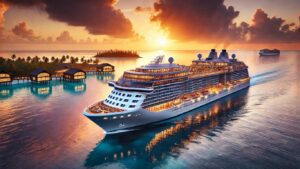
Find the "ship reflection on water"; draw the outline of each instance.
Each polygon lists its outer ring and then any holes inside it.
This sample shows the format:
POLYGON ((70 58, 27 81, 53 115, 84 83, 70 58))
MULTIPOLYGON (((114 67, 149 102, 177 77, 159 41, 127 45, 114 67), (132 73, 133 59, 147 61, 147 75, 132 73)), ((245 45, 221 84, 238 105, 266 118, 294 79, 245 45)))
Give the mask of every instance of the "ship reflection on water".
POLYGON ((275 63, 279 61, 280 59, 280 55, 275 55, 277 56, 259 56, 259 62, 263 64, 275 63))
POLYGON ((203 107, 194 110, 188 113, 160 124, 153 127, 115 135, 107 135, 104 140, 101 141, 88 156, 85 162, 85 167, 92 167, 100 165, 107 165, 115 163, 120 163, 126 167, 124 168, 136 168, 141 166, 145 166, 142 168, 152 168, 163 162, 170 155, 176 158, 180 153, 182 149, 187 149, 187 145, 192 143, 201 144, 201 137, 210 138, 216 136, 211 132, 217 128, 218 128, 219 132, 222 132, 223 127, 227 125, 229 121, 236 120, 240 115, 238 110, 242 108, 246 104, 248 89, 246 89, 203 107))

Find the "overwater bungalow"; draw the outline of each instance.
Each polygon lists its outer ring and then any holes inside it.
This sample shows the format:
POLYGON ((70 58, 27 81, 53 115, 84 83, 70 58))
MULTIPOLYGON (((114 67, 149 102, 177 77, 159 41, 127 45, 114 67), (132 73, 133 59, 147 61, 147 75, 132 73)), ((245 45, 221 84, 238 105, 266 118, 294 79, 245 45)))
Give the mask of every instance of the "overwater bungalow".
POLYGON ((103 63, 99 65, 97 65, 97 72, 103 73, 106 72, 114 72, 115 70, 114 71, 114 66, 108 63, 103 63))
POLYGON ((3 70, 0 70, 0 84, 5 84, 3 85, 10 84, 12 81, 12 76, 7 72, 3 70))
POLYGON ((73 81, 71 82, 77 81, 81 81, 85 79, 86 79, 86 72, 80 69, 75 68, 71 68, 69 69, 63 73, 63 79, 67 81, 73 81))
POLYGON ((30 79, 32 82, 41 83, 46 83, 52 80, 51 75, 49 72, 41 68, 39 68, 37 69, 30 74, 30 79))

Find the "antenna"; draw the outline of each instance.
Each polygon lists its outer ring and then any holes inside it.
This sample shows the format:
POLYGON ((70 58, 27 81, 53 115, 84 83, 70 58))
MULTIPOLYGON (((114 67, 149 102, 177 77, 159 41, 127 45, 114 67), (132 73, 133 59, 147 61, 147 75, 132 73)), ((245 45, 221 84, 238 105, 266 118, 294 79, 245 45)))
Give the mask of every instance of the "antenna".
POLYGON ((160 55, 162 56, 157 56, 156 59, 155 57, 153 61, 151 61, 151 64, 158 64, 162 63, 163 59, 164 59, 164 55, 160 55))

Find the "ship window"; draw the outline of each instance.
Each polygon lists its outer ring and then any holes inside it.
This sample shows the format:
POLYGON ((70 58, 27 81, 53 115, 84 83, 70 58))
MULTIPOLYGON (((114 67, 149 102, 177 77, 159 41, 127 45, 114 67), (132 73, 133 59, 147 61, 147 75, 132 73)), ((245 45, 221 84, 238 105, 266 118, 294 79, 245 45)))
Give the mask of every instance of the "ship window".
POLYGON ((127 97, 131 97, 132 95, 131 94, 127 94, 127 97))
POLYGON ((138 102, 138 100, 134 100, 131 102, 136 103, 138 102))
POLYGON ((129 114, 126 116, 131 117, 131 114, 129 114))
POLYGON ((119 106, 119 103, 117 103, 116 106, 119 106))
POLYGON ((128 107, 133 108, 135 107, 135 105, 131 105, 128 107))
POLYGON ((106 120, 109 118, 107 117, 102 118, 105 120, 106 120))
POLYGON ((125 107, 125 104, 121 104, 121 107, 125 107))
POLYGON ((114 116, 113 119, 116 119, 118 117, 114 116))
POLYGON ((119 101, 122 101, 124 99, 120 98, 119 101))
POLYGON ((135 97, 139 98, 143 96, 140 95, 136 95, 135 97))
POLYGON ((111 104, 112 102, 113 101, 108 102, 111 104))
POLYGON ((128 102, 130 100, 126 99, 125 98, 124 102, 128 102))
POLYGON ((121 94, 122 93, 117 94, 120 96, 121 94))
POLYGON ((118 100, 120 98, 117 97, 114 99, 118 100))
POLYGON ((125 94, 122 94, 122 96, 125 96, 125 94))
POLYGON ((115 105, 115 102, 113 102, 112 105, 115 105))

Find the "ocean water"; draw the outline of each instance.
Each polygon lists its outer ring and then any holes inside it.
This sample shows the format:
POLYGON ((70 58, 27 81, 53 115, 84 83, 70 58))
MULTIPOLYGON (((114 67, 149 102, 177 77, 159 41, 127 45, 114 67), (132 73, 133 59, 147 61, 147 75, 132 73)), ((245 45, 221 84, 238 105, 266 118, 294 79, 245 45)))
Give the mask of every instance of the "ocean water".
MULTIPOLYGON (((89 75, 85 82, 79 83, 69 83, 58 81, 53 81, 47 85, 36 85, 26 84, 8 87, 0 87, 0 169, 26 168, 33 169, 42 169, 120 168, 148 169, 153 168, 168 168, 172 169, 197 168, 300 168, 300 55, 300 51, 283 51, 279 57, 259 57, 256 51, 229 51, 237 54, 237 58, 244 61, 249 67, 251 79, 251 87, 210 104, 199 108, 173 119, 164 122, 158 125, 122 134, 105 136, 101 128, 83 116, 82 112, 85 107, 99 100, 103 99, 109 94, 111 89, 107 84, 107 80, 116 80, 121 76, 123 71, 148 63, 155 56, 161 54, 174 57, 176 63, 189 65, 199 51, 140 51, 142 58, 136 59, 121 59, 113 58, 100 60, 104 62, 109 62, 116 66, 116 74, 103 76, 89 75)), ((58 52, 45 52, 41 55, 37 52, 17 52, 17 56, 25 57, 29 55, 50 56, 63 54, 58 52)), ((69 55, 80 56, 93 56, 94 51, 69 53, 69 55)), ((1 55, 9 58, 12 52, 2 52, 1 55)), ((205 57, 209 51, 201 51, 205 57)))

